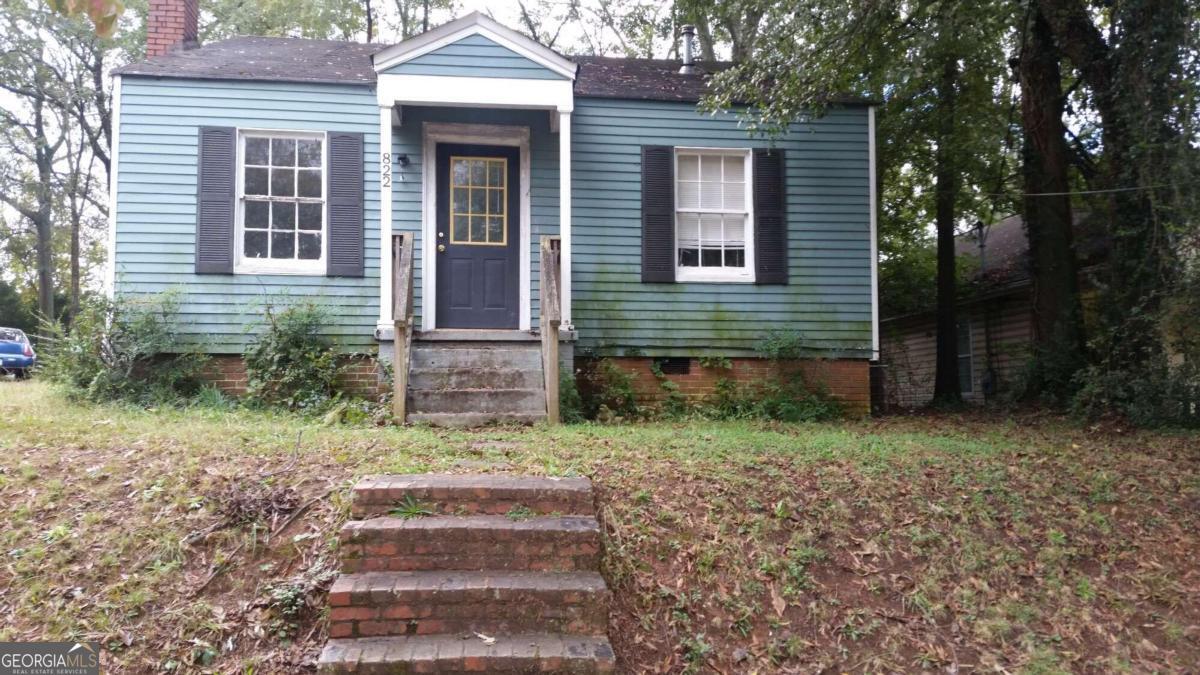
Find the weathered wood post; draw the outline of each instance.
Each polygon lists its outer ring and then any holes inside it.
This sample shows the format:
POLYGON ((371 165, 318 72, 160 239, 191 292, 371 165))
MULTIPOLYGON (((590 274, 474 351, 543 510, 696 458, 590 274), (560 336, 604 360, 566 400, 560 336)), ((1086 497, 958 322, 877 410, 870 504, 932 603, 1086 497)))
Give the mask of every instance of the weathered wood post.
POLYGON ((561 309, 559 291, 560 280, 559 241, 556 237, 542 236, 540 250, 541 256, 540 315, 541 339, 547 408, 547 423, 558 424, 560 420, 559 397, 559 331, 561 323, 561 309))
POLYGON ((406 421, 406 405, 412 311, 412 239, 410 235, 399 234, 392 237, 393 288, 393 342, 394 348, 393 371, 393 418, 396 423, 403 425, 406 421))

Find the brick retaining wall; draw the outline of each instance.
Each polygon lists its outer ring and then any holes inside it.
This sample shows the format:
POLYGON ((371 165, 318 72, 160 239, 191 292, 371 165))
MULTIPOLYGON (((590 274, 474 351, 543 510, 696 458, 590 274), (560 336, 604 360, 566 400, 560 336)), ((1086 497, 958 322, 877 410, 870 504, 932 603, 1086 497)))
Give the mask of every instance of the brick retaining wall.
MULTIPOLYGON (((343 358, 343 367, 336 382, 338 390, 350 395, 371 399, 375 399, 388 389, 380 374, 375 358, 366 356, 348 357, 343 358)), ((244 359, 239 355, 212 355, 201 376, 226 394, 237 396, 244 395, 247 390, 247 377, 244 359)))
MULTIPOLYGON (((824 386, 832 396, 843 404, 850 415, 868 415, 870 407, 870 390, 869 363, 866 359, 831 359, 827 360, 802 360, 797 362, 809 383, 818 386, 824 386)), ((767 358, 729 358, 730 367, 704 367, 696 357, 689 360, 687 374, 665 374, 665 379, 676 384, 680 392, 690 400, 699 401, 713 394, 717 382, 722 379, 731 379, 740 383, 762 382, 774 376, 779 366, 767 358)), ((633 386, 639 403, 655 403, 664 400, 667 394, 652 369, 653 357, 608 357, 610 361, 634 377, 633 386)), ((578 358, 577 368, 586 369, 591 365, 578 358)))
MULTIPOLYGON (((849 414, 868 414, 870 406, 869 362, 861 359, 831 359, 827 360, 804 360, 797 363, 810 383, 824 387, 844 405, 849 414)), ((761 382, 774 376, 777 366, 771 360, 759 358, 730 358, 730 368, 701 366, 700 359, 689 360, 687 374, 668 374, 663 376, 678 386, 680 392, 690 400, 698 401, 713 394, 717 382, 725 377, 743 383, 761 382)), ((346 357, 337 385, 344 393, 372 399, 387 390, 374 357, 346 357)), ((211 358, 202 375, 221 391, 232 395, 246 394, 247 377, 243 357, 236 355, 216 355, 211 358)), ((640 404, 662 402, 667 394, 652 370, 653 357, 609 357, 610 361, 634 376, 633 385, 640 404)), ((587 369, 591 362, 578 358, 577 367, 587 369)))

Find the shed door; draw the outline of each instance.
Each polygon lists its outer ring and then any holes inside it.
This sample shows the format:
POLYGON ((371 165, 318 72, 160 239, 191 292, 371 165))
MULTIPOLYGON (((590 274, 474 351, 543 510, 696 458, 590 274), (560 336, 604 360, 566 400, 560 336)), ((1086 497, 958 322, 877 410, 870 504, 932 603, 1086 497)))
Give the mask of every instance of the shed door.
POLYGON ((519 272, 520 218, 519 149, 515 147, 451 144, 438 144, 436 153, 437 189, 437 227, 436 322, 438 328, 490 328, 517 329, 519 320, 519 272))

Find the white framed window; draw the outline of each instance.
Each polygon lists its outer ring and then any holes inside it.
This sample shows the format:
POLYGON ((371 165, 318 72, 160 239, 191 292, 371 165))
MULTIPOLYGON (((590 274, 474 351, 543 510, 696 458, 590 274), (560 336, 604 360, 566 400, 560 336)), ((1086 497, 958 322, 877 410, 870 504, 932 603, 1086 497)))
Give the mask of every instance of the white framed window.
POLYGON ((327 140, 324 132, 309 132, 240 130, 239 134, 237 170, 236 260, 235 273, 324 274, 326 266, 327 236, 327 140))
POLYGON ((959 384, 961 393, 968 394, 973 392, 973 345, 972 326, 969 317, 958 320, 957 331, 957 351, 959 384))
POLYGON ((751 153, 748 149, 677 148, 675 154, 675 208, 676 280, 681 281, 754 282, 754 250, 753 231, 751 153))

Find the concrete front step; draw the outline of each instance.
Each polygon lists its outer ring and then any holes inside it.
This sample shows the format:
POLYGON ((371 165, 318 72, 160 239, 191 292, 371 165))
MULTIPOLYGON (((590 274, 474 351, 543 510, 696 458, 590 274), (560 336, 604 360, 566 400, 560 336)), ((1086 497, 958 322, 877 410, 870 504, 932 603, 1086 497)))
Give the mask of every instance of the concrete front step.
POLYGON ((541 368, 497 368, 449 367, 447 368, 428 368, 410 369, 409 378, 409 390, 485 389, 543 389, 544 383, 541 368))
POLYGON ((524 413, 529 414, 546 413, 545 392, 538 389, 460 389, 438 390, 415 390, 410 388, 408 397, 410 408, 414 413, 524 413))
POLYGON ((415 370, 428 369, 470 368, 505 369, 536 369, 541 372, 541 353, 537 344, 527 347, 497 347, 459 346, 452 344, 438 343, 434 345, 414 345, 411 358, 411 368, 415 370))
POLYGON ((541 631, 582 635, 601 635, 605 632, 610 594, 603 579, 595 572, 550 573, 521 571, 509 572, 488 570, 473 572, 382 572, 342 575, 329 592, 330 612, 330 638, 482 632, 491 635, 541 631))
POLYGON ((411 413, 407 415, 408 422, 415 424, 427 424, 435 426, 462 429, 476 428, 496 424, 506 424, 529 425, 536 424, 546 419, 546 412, 536 413, 411 413))
POLYGON ((496 515, 436 516, 411 518, 383 517, 346 522, 339 535, 343 572, 430 570, 529 570, 562 572, 595 570, 599 567, 600 536, 598 520, 589 516, 538 516, 522 520, 496 515))
POLYGON ((584 637, 534 633, 479 637, 474 635, 399 636, 383 638, 333 639, 328 642, 320 657, 317 671, 323 675, 405 673, 411 672, 448 674, 508 671, 530 673, 610 673, 615 671, 615 657, 606 637, 584 637))
POLYGON ((524 509, 539 515, 591 515, 595 513, 590 479, 580 477, 544 477, 483 474, 412 474, 401 475, 370 476, 359 481, 353 489, 352 516, 357 519, 387 515, 390 510, 406 500, 417 502, 435 513, 451 515, 503 515, 524 509))

